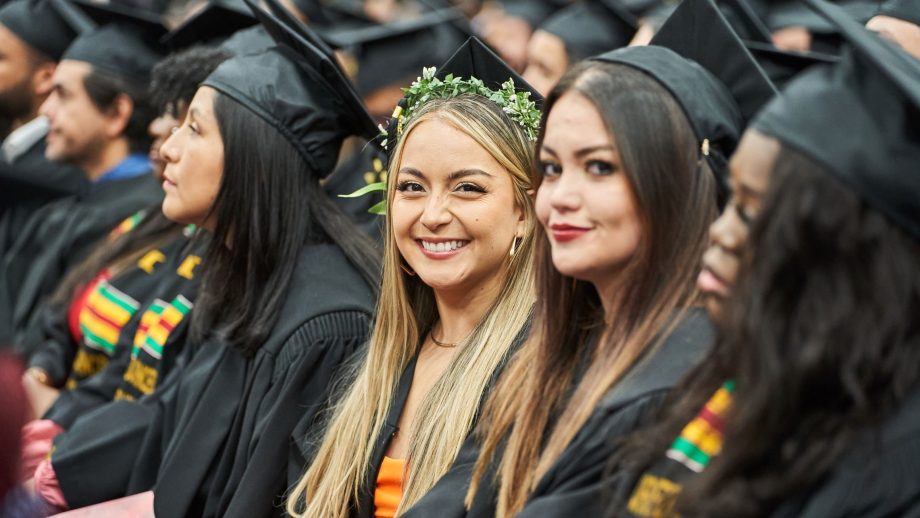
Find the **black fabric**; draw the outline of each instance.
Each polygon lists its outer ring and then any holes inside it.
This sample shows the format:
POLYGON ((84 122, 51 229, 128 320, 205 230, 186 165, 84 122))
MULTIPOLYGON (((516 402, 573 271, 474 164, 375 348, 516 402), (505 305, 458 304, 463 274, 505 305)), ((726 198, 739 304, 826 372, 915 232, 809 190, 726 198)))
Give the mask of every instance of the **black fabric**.
POLYGON ((248 359, 216 338, 196 347, 187 347, 155 394, 134 402, 116 401, 80 418, 57 442, 52 462, 66 499, 73 505, 85 505, 154 488, 156 516, 204 516, 245 517, 279 515, 285 484, 291 434, 299 420, 314 418, 329 398, 329 390, 340 369, 366 341, 373 305, 372 292, 341 252, 331 245, 312 245, 302 251, 274 329, 254 357, 248 359), (89 470, 106 476, 85 477, 89 470))
MULTIPOLYGON (((588 420, 556 462, 539 482, 519 516, 534 517, 604 516, 604 505, 610 489, 610 480, 604 478, 604 470, 612 454, 615 441, 636 430, 651 420, 673 386, 704 357, 714 340, 714 332, 704 309, 698 308, 689 311, 668 337, 655 349, 648 352, 602 399, 588 420)), ((494 478, 497 466, 493 463, 482 479, 471 509, 465 513, 463 502, 478 454, 478 444, 471 438, 465 445, 453 467, 418 504, 408 511, 407 517, 439 516, 439 518, 466 517, 494 517, 497 494, 494 478)))
POLYGON ((883 4, 878 14, 889 16, 907 21, 916 25, 920 25, 920 0, 890 0, 883 4))
MULTIPOLYGON (((436 72, 436 77, 443 79, 450 75, 461 78, 476 78, 480 80, 489 88, 493 90, 500 90, 503 83, 512 80, 517 91, 529 92, 530 99, 536 103, 538 109, 542 107, 543 97, 489 48, 477 38, 473 36, 457 49, 454 53, 436 72)), ((389 141, 386 147, 390 150, 395 149, 395 140, 397 136, 397 118, 392 118, 387 131, 389 141)), ((399 102, 398 106, 405 109, 407 99, 403 98, 399 102)))
POLYGON ((920 515, 920 446, 920 391, 915 389, 900 408, 877 428, 864 433, 816 487, 783 504, 771 515, 777 518, 819 518, 835 516, 907 517, 915 518, 920 515))
POLYGON ((240 0, 209 0, 203 7, 196 11, 179 25, 161 38, 162 43, 172 49, 181 49, 196 44, 218 44, 236 32, 251 26, 257 23, 247 6, 240 0))
POLYGON ((0 10, 0 23, 8 29, 30 47, 36 50, 47 57, 55 61, 59 60, 81 29, 88 28, 72 16, 73 12, 66 9, 66 3, 61 10, 62 2, 50 0, 15 0, 4 5, 0 10))
POLYGON ((587 0, 572 5, 554 14, 541 25, 540 29, 556 36, 563 41, 571 64, 591 56, 627 45, 635 34, 638 27, 638 20, 616 0, 587 0))
POLYGON ((258 54, 274 46, 275 42, 268 34, 263 26, 256 25, 251 27, 237 31, 226 40, 220 44, 221 48, 236 56, 241 56, 249 54, 258 54))
POLYGON ((556 12, 566 7, 570 2, 563 0, 503 0, 502 4, 504 12, 508 15, 524 19, 534 30, 538 27, 548 18, 556 12))
POLYGON ((75 166, 48 161, 45 157, 45 138, 42 138, 11 163, 0 161, 0 256, 6 251, 20 234, 24 226, 33 213, 48 203, 63 197, 84 193, 91 185, 83 171, 75 166))
MULTIPOLYGON (((791 26, 798 26, 805 27, 814 35, 836 35, 838 31, 834 24, 807 7, 803 1, 785 1, 781 2, 774 2, 765 21, 772 31, 791 26)), ((861 24, 865 24, 871 17, 879 13, 879 0, 842 0, 837 3, 849 18, 861 24)))
POLYGON ((777 87, 782 88, 801 73, 815 65, 832 64, 839 61, 839 56, 815 52, 795 52, 783 51, 777 48, 770 43, 744 42, 747 48, 764 70, 770 79, 777 87))
POLYGON ((216 89, 242 105, 270 124, 291 143, 304 159, 313 175, 326 177, 333 171, 341 144, 345 137, 352 135, 373 138, 379 131, 329 50, 315 47, 303 33, 310 30, 304 26, 291 27, 271 14, 253 6, 253 12, 278 45, 261 54, 235 57, 221 64, 202 84, 216 89))
POLYGON ((162 189, 151 173, 136 177, 93 184, 85 194, 60 199, 37 210, 23 226, 19 236, 3 257, 0 273, 4 277, 13 314, 1 316, 9 320, 17 333, 28 323, 37 307, 55 288, 67 271, 88 256, 99 241, 123 220, 140 209, 161 202, 162 189))
POLYGON ((726 18, 741 38, 745 40, 768 44, 772 42, 772 37, 770 32, 764 21, 760 17, 755 7, 750 4, 747 0, 719 0, 717 3, 721 9, 726 18))
POLYGON ((709 142, 707 158, 723 189, 727 189, 727 159, 733 151, 746 123, 777 91, 763 70, 738 37, 712 0, 686 0, 678 7, 652 40, 649 46, 619 49, 591 59, 627 65, 646 73, 665 87, 683 109, 703 149, 705 140, 709 142))
POLYGON ((822 68, 809 73, 792 83, 783 94, 765 108, 754 123, 755 128, 804 153, 852 188, 869 203, 914 236, 920 239, 920 177, 917 173, 917 165, 920 161, 920 64, 906 53, 850 19, 840 8, 819 0, 809 0, 809 4, 834 24, 853 46, 838 66, 822 68))
POLYGON ((144 85, 148 82, 152 68, 163 56, 164 49, 158 41, 166 31, 157 14, 135 9, 130 9, 119 4, 107 4, 103 5, 85 2, 79 2, 80 7, 91 17, 102 25, 95 29, 84 33, 77 37, 60 58, 81 61, 91 64, 94 68, 120 78, 144 85))
POLYGON ((358 60, 358 70, 355 80, 356 87, 361 96, 366 96, 381 88, 392 85, 407 86, 423 67, 435 66, 445 61, 472 33, 463 13, 455 9, 445 9, 421 14, 415 18, 395 21, 387 24, 372 24, 365 27, 327 32, 328 39, 337 46, 347 50, 358 60))

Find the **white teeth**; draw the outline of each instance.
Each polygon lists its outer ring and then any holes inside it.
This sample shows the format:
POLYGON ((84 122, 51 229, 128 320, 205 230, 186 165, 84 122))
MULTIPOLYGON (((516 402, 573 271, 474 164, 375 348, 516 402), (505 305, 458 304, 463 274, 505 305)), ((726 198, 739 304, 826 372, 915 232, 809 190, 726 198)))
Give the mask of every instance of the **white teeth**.
POLYGON ((427 251, 439 253, 447 252, 459 249, 466 245, 469 241, 451 241, 434 243, 422 240, 421 242, 424 249, 427 251))

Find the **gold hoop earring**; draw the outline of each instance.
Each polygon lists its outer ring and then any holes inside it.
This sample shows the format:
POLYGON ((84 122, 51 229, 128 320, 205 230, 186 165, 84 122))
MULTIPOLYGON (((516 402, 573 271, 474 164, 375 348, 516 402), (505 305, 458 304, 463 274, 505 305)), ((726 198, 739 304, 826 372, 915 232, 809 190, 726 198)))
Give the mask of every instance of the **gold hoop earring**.
POLYGON ((405 260, 401 258, 400 261, 400 266, 403 271, 408 275, 411 276, 415 276, 416 272, 409 267, 405 261, 405 260))
POLYGON ((518 243, 518 238, 514 237, 516 238, 513 238, 512 244, 509 255, 512 259, 515 256, 518 243))

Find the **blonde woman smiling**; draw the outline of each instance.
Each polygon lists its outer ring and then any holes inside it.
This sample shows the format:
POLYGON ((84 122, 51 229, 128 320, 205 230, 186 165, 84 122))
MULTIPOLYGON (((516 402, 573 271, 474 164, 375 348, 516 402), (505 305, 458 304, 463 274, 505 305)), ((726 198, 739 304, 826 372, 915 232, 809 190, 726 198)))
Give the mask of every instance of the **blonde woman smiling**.
MULTIPOLYGON (((534 298, 531 259, 535 221, 529 179, 531 136, 535 134, 538 111, 530 101, 526 113, 507 113, 481 90, 454 96, 428 70, 415 86, 431 93, 426 101, 416 102, 410 93, 391 128, 391 156, 387 192, 388 207, 383 279, 375 324, 368 351, 341 400, 334 406, 330 422, 312 463, 288 499, 288 512, 299 517, 396 516, 410 507, 448 470, 476 421, 481 401, 492 379, 526 328, 534 298)), ((487 85, 499 85, 515 75, 478 41, 470 39, 440 71, 440 78, 455 68, 471 70, 470 59, 478 60, 475 69, 495 71, 493 77, 479 77, 487 85)), ((509 85, 491 90, 512 100, 526 98, 509 85)))

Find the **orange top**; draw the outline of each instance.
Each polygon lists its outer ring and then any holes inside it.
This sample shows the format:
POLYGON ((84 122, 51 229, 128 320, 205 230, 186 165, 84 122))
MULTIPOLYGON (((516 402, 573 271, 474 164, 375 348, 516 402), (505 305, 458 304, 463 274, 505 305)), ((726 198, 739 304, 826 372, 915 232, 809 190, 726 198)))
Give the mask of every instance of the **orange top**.
POLYGON ((395 459, 384 456, 377 478, 374 497, 375 511, 374 518, 393 518, 402 496, 402 486, 404 473, 406 464, 406 460, 402 459, 395 459))

